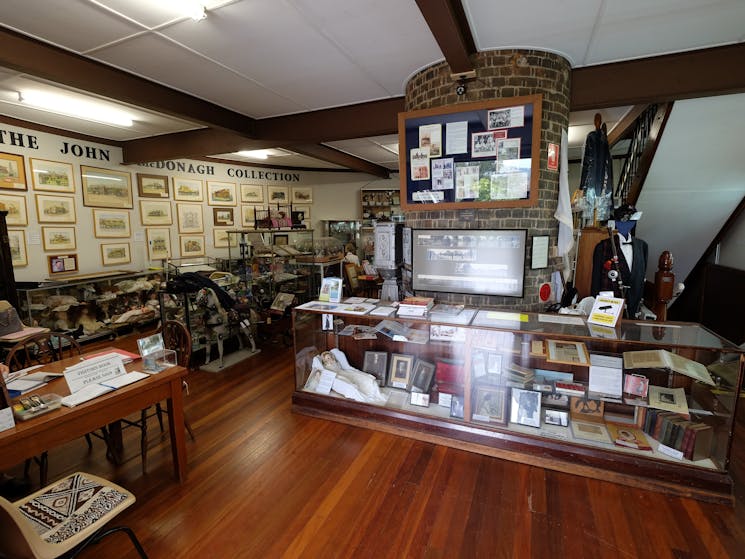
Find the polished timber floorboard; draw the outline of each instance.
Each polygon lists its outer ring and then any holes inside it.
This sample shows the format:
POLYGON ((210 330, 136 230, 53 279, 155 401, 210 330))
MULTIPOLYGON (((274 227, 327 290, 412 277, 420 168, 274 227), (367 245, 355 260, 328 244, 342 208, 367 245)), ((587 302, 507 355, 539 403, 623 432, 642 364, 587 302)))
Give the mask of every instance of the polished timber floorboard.
MULTIPOLYGON (((167 431, 162 435, 154 418, 149 423, 148 473, 142 476, 137 432, 125 430, 125 463, 117 467, 106 460, 102 441, 94 441, 94 450, 89 453, 82 439, 50 451, 50 481, 78 469, 115 480, 136 493, 137 503, 113 522, 133 527, 151 559, 168 558, 510 558, 721 558, 745 556, 745 427, 741 419, 732 455, 737 497, 735 507, 710 504, 550 471, 374 431, 292 413, 293 361, 291 348, 266 343, 261 353, 221 373, 195 372, 189 376, 190 394, 186 398, 186 410, 197 440, 188 440, 188 481, 180 485, 173 479, 167 431)), ((82 557, 124 558, 137 557, 125 536, 118 534, 87 550, 82 557)))

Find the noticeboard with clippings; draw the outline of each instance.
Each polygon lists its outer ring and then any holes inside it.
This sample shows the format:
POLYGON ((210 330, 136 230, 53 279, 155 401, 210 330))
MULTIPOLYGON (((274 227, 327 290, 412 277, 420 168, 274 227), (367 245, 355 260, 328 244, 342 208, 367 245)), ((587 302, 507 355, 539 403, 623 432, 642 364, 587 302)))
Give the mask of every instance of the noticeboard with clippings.
POLYGON ((401 205, 403 210, 520 207, 537 205, 538 199, 538 187, 542 98, 538 94, 399 113, 398 121, 401 177, 401 205))

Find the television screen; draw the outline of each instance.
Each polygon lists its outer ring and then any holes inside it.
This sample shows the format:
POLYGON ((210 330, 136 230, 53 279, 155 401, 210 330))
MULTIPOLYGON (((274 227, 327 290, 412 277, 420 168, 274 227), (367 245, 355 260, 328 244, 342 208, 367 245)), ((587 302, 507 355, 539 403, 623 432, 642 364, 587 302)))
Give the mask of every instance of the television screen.
POLYGON ((413 275, 412 286, 414 290, 522 297, 523 292, 527 230, 431 229, 414 229, 412 233, 412 267, 413 275))

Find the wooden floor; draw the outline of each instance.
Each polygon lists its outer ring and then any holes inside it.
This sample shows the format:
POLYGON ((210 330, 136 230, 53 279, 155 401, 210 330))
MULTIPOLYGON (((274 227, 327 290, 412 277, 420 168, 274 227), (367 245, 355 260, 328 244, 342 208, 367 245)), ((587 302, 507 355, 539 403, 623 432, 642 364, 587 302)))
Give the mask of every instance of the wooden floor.
MULTIPOLYGON (((190 375, 186 409, 197 439, 188 442, 189 480, 180 486, 173 478, 167 433, 162 436, 155 420, 151 420, 148 474, 141 473, 137 432, 126 435, 126 462, 117 468, 106 460, 101 440, 90 454, 83 439, 50 451, 50 480, 79 469, 101 475, 134 491, 138 503, 118 518, 134 529, 151 558, 263 558, 286 557, 323 558, 580 558, 720 558, 745 556, 745 439, 742 420, 732 455, 737 497, 735 507, 708 504, 549 471, 292 413, 293 362, 291 349, 267 343, 259 355, 217 374, 198 372, 190 375)), ((85 553, 82 557, 136 557, 124 535, 114 535, 85 553)))

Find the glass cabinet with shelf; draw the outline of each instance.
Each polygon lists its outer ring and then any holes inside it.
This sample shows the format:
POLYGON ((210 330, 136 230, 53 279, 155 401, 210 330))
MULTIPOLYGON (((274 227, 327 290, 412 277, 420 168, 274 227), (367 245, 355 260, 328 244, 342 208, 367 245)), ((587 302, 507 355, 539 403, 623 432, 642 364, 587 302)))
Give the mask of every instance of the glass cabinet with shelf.
POLYGON ((397 189, 393 190, 373 189, 363 189, 360 191, 361 199, 361 206, 363 222, 366 225, 370 225, 375 221, 403 221, 403 216, 400 206, 400 191, 397 189))
POLYGON ((732 482, 729 472, 730 447, 745 359, 742 350, 697 324, 623 321, 615 330, 599 332, 575 317, 500 312, 488 309, 456 309, 457 319, 441 314, 422 319, 370 316, 366 306, 311 302, 294 310, 296 385, 293 401, 296 411, 402 434, 561 471, 718 502, 732 502, 732 482))

